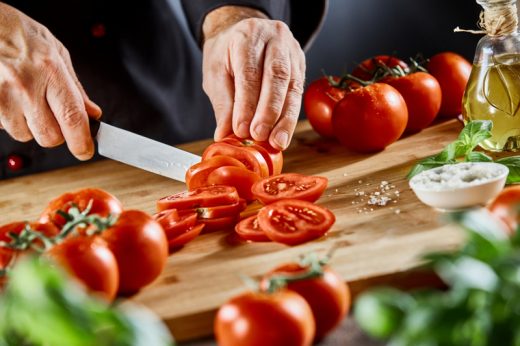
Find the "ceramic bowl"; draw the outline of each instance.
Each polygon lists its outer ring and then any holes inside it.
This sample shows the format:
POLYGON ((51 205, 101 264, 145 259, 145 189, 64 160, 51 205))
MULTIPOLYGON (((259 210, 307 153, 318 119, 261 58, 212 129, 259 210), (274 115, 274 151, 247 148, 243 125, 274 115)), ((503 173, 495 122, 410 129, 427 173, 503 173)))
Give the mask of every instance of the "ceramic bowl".
POLYGON ((427 171, 421 173, 415 176, 410 180, 409 185, 420 201, 430 206, 442 211, 450 211, 480 206, 484 206, 490 202, 504 187, 509 171, 507 167, 501 164, 485 162, 477 163, 459 163, 455 165, 493 165, 499 173, 497 177, 479 182, 469 185, 458 187, 436 188, 427 188, 423 186, 419 186, 419 182, 427 171))

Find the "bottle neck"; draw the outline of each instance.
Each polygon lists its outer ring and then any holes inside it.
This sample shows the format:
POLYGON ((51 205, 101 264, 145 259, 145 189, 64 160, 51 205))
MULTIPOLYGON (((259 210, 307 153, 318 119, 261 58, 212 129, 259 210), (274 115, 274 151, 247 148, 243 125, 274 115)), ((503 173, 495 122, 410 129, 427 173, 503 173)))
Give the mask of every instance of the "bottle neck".
POLYGON ((479 26, 486 31, 487 35, 493 36, 506 35, 518 32, 518 18, 516 0, 476 0, 476 2, 482 6, 483 10, 480 15, 479 26))

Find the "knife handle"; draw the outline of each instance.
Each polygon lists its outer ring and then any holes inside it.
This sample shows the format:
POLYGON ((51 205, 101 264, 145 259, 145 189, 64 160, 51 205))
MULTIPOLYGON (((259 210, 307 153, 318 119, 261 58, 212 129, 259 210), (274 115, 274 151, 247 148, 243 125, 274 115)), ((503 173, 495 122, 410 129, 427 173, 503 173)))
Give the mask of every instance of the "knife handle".
POLYGON ((90 131, 92 138, 96 138, 100 125, 100 121, 98 120, 93 119, 89 117, 89 123, 90 131))

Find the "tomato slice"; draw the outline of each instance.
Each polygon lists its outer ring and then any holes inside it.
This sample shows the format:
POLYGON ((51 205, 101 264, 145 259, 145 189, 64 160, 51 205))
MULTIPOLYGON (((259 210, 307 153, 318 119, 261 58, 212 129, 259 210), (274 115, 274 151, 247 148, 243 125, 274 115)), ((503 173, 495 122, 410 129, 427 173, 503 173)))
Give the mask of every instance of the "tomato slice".
POLYGON ((167 227, 171 224, 176 224, 179 220, 179 215, 176 209, 167 209, 153 215, 153 218, 163 226, 163 228, 167 227))
POLYGON ((212 143, 207 147, 202 156, 202 162, 210 158, 218 155, 229 156, 234 158, 243 163, 247 169, 257 174, 261 177, 269 177, 269 167, 263 155, 256 149, 251 147, 239 146, 224 142, 212 143))
POLYGON ((168 241, 170 251, 172 251, 178 249, 194 239, 200 234, 202 230, 205 226, 204 224, 197 224, 186 231, 180 235, 168 241))
POLYGON ((264 179, 254 184, 251 189, 254 196, 264 204, 269 204, 284 199, 296 199, 314 202, 320 197, 326 188, 328 183, 328 178, 317 176, 307 176, 295 173, 286 173, 279 175, 264 179))
POLYGON ((186 174, 186 183, 189 190, 192 190, 201 187, 208 186, 207 179, 209 174, 214 170, 220 167, 225 166, 231 166, 240 167, 246 169, 246 167, 243 163, 232 157, 227 156, 217 155, 194 165, 189 168, 186 174))
POLYGON ((243 139, 238 137, 234 135, 230 135, 221 141, 227 143, 234 145, 234 146, 249 147, 256 149, 265 159, 269 169, 269 175, 277 175, 281 173, 283 165, 283 155, 281 151, 275 149, 267 142, 255 141, 251 139, 243 139))
POLYGON ((235 231, 242 239, 250 241, 259 242, 267 242, 272 241, 259 226, 257 215, 253 215, 240 221, 235 227, 235 231))
POLYGON ((192 191, 185 191, 170 196, 164 197, 157 201, 157 210, 160 212, 169 209, 179 209, 177 210, 192 209, 202 207, 211 207, 220 205, 233 204, 239 202, 239 196, 236 189, 231 186, 224 186, 220 185, 218 186, 211 186, 198 188, 192 191))
POLYGON ((199 219, 205 219, 218 218, 230 216, 236 216, 240 214, 244 210, 247 205, 241 199, 239 202, 232 204, 213 207, 203 207, 192 210, 197 213, 199 219))
POLYGON ((236 224, 238 220, 238 216, 229 216, 227 217, 207 219, 199 219, 199 221, 205 225, 204 233, 209 233, 217 231, 225 230, 229 230, 233 228, 236 224))
POLYGON ((255 173, 246 169, 237 167, 225 166, 226 167, 221 167, 215 170, 209 175, 207 180, 209 184, 231 186, 235 187, 240 197, 248 201, 256 199, 251 190, 253 185, 262 179, 255 173))
POLYGON ((271 240, 289 245, 297 245, 323 236, 331 227, 335 221, 335 216, 331 211, 325 208, 306 201, 290 199, 288 200, 282 200, 268 205, 261 209, 258 215, 258 222, 260 227, 271 240))
POLYGON ((196 224, 197 220, 197 212, 183 212, 179 214, 175 209, 171 209, 176 212, 167 214, 172 210, 166 210, 154 215, 154 217, 162 226, 166 236, 168 240, 172 239, 180 235, 185 232, 196 224), (160 219, 156 218, 160 216, 160 219))

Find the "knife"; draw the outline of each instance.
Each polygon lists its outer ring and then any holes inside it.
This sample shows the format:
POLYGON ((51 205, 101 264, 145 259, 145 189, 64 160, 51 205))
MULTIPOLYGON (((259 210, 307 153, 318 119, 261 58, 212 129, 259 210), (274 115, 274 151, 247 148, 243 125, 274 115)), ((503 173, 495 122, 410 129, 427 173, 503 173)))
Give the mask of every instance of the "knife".
POLYGON ((186 172, 192 165, 201 161, 201 157, 174 147, 145 137, 116 127, 103 122, 90 119, 90 125, 92 137, 97 141, 97 150, 100 155, 147 171, 180 181, 185 183, 185 176, 186 172))

